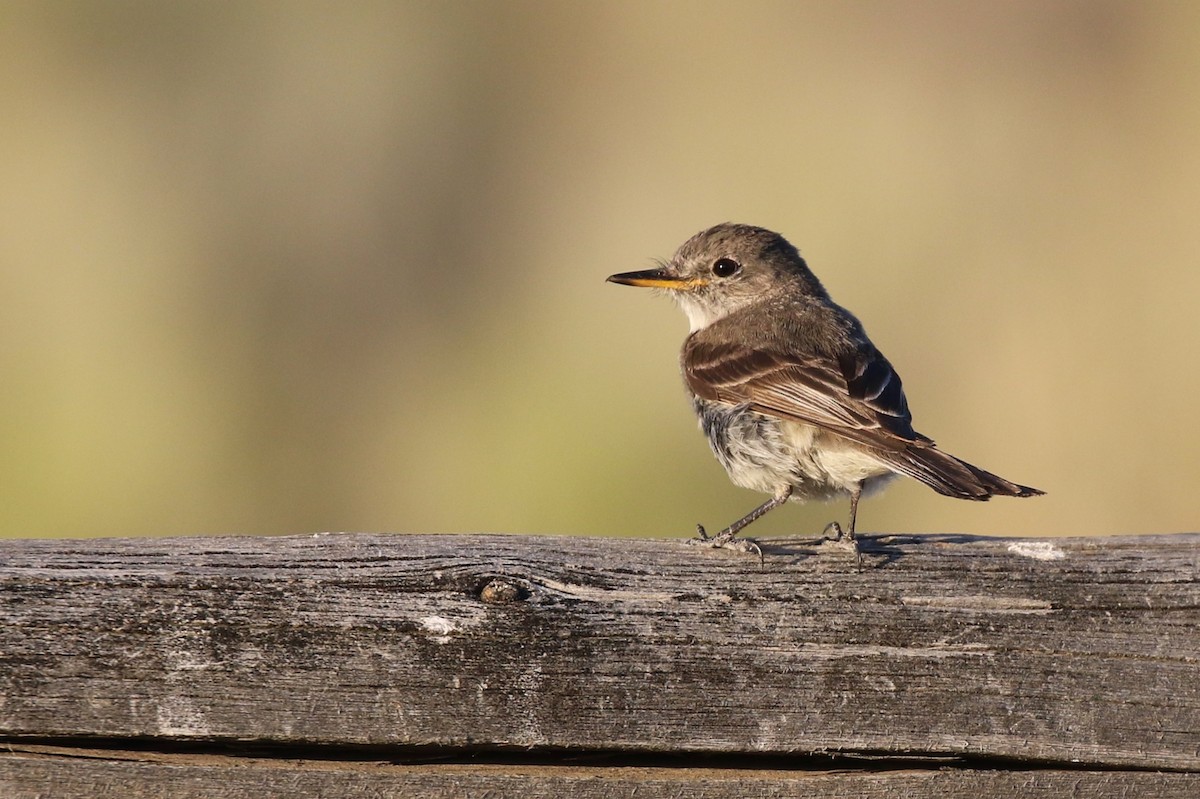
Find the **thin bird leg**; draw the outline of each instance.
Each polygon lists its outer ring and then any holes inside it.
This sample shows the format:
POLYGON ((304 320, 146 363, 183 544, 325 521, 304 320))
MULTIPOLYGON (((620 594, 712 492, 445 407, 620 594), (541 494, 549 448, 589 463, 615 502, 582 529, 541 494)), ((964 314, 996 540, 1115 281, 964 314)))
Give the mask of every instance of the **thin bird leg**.
POLYGON ((848 536, 852 541, 855 537, 856 520, 859 501, 863 490, 863 482, 859 481, 851 492, 849 526, 848 536))
POLYGON ((756 520, 771 510, 786 502, 793 492, 792 486, 788 485, 778 490, 773 497, 724 529, 713 540, 714 546, 724 546, 733 540, 737 533, 756 520))

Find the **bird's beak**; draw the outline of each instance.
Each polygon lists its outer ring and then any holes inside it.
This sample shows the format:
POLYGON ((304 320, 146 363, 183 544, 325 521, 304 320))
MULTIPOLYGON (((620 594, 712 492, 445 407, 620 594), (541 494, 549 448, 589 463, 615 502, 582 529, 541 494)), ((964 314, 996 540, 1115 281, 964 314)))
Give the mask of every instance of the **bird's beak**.
POLYGON ((615 274, 608 277, 606 281, 631 286, 657 288, 678 291, 690 291, 705 285, 707 281, 695 278, 686 279, 675 276, 660 268, 633 272, 615 274))

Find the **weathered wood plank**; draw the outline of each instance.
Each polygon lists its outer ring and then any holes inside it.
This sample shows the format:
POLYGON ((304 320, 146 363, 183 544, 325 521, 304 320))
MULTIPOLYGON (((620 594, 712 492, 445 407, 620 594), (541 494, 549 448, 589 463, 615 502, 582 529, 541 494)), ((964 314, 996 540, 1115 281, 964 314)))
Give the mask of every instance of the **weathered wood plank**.
POLYGON ((1194 799, 1200 790, 1200 775, 1176 773, 1070 771, 1052 770, 1008 771, 961 769, 877 771, 817 771, 568 766, 454 765, 397 765, 381 762, 354 763, 295 760, 270 760, 204 756, 161 756, 150 759, 143 753, 91 753, 74 751, 67 757, 19 752, 0 756, 0 795, 8 799, 192 799, 306 799, 335 796, 344 799, 451 797, 458 799, 527 799, 534 796, 611 799, 616 797, 722 799, 805 797, 809 799, 917 799, 980 799, 992 797, 1099 799, 1117 796, 1194 799))
POLYGON ((683 546, 679 542, 536 537, 323 535, 308 537, 0 542, 0 735, 10 739, 92 736, 190 741, 254 740, 284 743, 671 752, 946 754, 1037 763, 1200 770, 1200 535, 1031 541, 940 536, 869 539, 861 571, 846 553, 798 540, 769 542, 764 568, 755 557, 683 546))

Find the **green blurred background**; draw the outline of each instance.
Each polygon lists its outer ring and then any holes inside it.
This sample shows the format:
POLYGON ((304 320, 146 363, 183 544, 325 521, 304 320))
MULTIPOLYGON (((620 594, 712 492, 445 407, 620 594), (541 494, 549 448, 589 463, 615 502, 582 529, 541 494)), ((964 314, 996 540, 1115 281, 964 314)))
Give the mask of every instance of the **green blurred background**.
MULTIPOLYGON (((676 368, 686 321, 666 298, 603 283, 608 273, 648 267, 702 227, 730 219, 778 229, 799 245, 836 300, 853 310, 904 377, 917 428, 960 457, 1050 493, 1036 501, 954 502, 907 480, 862 507, 860 530, 1045 535, 1197 530, 1200 246, 1200 4, 1184 2, 469 2, 329 3, 92 2, 6 2, 0 10, 0 308, 0 537, 379 530, 688 535, 697 521, 719 528, 763 499, 730 485, 696 429, 676 368)), ((844 503, 777 510, 755 532, 813 532, 847 512, 844 503)))

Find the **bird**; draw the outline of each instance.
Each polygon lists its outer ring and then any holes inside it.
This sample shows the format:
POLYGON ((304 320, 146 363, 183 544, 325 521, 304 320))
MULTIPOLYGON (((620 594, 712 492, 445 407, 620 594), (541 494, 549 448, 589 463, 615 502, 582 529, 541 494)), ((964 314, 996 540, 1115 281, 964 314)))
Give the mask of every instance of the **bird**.
POLYGON ((849 497, 848 530, 833 522, 825 529, 855 544, 859 499, 877 492, 900 474, 913 478, 945 496, 981 502, 995 496, 1032 497, 1045 492, 1004 479, 941 450, 932 439, 915 430, 900 376, 868 336, 859 319, 834 302, 795 246, 777 232, 751 225, 724 223, 705 229, 684 242, 669 261, 659 261, 656 268, 610 275, 608 282, 661 290, 673 297, 688 319, 690 330, 681 352, 681 372, 701 429, 733 484, 771 495, 769 499, 712 537, 698 524, 699 540, 711 546, 744 549, 746 541, 734 539, 745 527, 786 502, 849 497))

